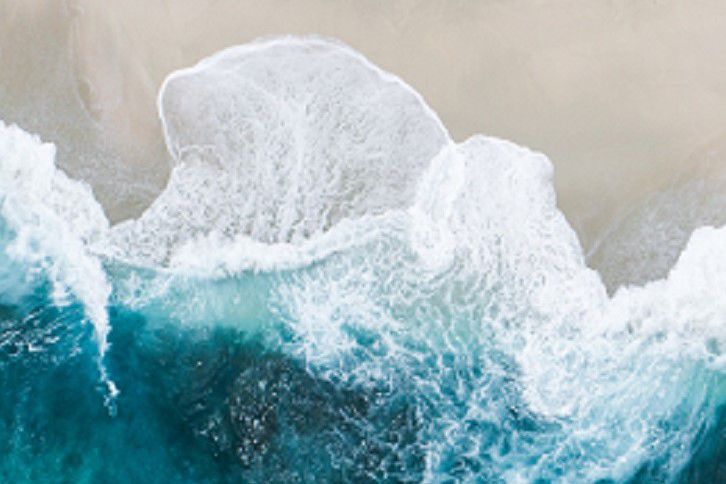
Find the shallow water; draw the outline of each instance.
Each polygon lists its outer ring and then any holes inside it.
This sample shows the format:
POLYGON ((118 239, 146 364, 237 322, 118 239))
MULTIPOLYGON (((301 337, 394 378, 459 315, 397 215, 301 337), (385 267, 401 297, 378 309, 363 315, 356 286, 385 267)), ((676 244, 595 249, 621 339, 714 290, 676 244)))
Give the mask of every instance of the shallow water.
MULTIPOLYGON (((377 2, 307 0, 303 2, 234 0, 154 2, 131 0, 99 2, 84 0, 0 0, 0 117, 58 145, 58 164, 70 174, 89 182, 112 222, 138 216, 164 188, 170 168, 154 102, 163 79, 174 70, 189 66, 223 48, 243 44, 261 36, 318 34, 342 40, 383 68, 402 77, 427 99, 458 142, 478 132, 499 136, 546 153, 554 164, 558 202, 588 252, 622 215, 638 207, 673 178, 703 162, 705 149, 724 148, 724 78, 726 74, 726 31, 721 27, 726 8, 719 0, 649 2, 542 0, 531 2, 412 0, 377 2)), ((613 256, 592 258, 597 270, 612 270, 631 249, 615 247, 613 256)), ((617 282, 639 282, 640 275, 617 282)))
POLYGON ((653 281, 609 293, 599 274, 588 267, 577 236, 556 205, 552 164, 544 155, 500 139, 476 135, 458 144, 419 93, 342 43, 316 37, 284 37, 233 47, 166 78, 157 102, 172 171, 165 189, 140 216, 112 226, 89 187, 56 168, 56 148, 18 127, 0 124, 0 154, 2 319, 0 329, 0 431, 4 438, 0 475, 12 481, 158 482, 297 481, 714 482, 724 478, 724 417, 726 405, 726 298, 726 228, 701 227, 689 234, 676 261, 653 281))

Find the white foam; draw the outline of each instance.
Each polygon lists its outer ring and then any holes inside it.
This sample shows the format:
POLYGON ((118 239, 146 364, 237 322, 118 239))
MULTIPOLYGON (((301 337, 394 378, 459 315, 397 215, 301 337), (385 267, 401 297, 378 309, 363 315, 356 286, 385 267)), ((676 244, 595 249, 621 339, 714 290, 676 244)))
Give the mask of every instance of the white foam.
POLYGON ((172 73, 163 84, 158 103, 167 145, 176 165, 167 188, 139 220, 119 225, 112 230, 116 254, 143 264, 166 265, 179 247, 204 236, 227 241, 241 236, 253 242, 297 245, 320 235, 345 219, 381 214, 391 209, 407 207, 412 202, 417 181, 432 157, 451 140, 441 123, 417 93, 399 79, 376 68, 363 57, 342 44, 315 38, 289 38, 260 41, 223 51, 191 68, 172 73))
POLYGON ((103 378, 112 395, 118 391, 108 378, 101 362, 108 348, 108 336, 110 328, 106 306, 111 289, 100 261, 89 253, 88 246, 98 242, 108 230, 108 222, 100 206, 95 200, 87 184, 70 179, 55 167, 55 145, 41 142, 38 137, 29 134, 14 126, 7 126, 0 120, 0 183, 1 211, 3 220, 12 233, 13 239, 5 249, 5 254, 24 264, 28 269, 27 278, 39 271, 53 283, 55 304, 65 305, 68 292, 72 292, 83 304, 86 315, 93 325, 99 352, 99 364, 103 378))
POLYGON ((222 277, 237 274, 246 271, 273 271, 299 269, 337 253, 344 252, 355 246, 377 238, 400 212, 392 211, 380 216, 366 216, 353 220, 344 220, 334 226, 327 232, 297 244, 287 242, 273 243, 265 243, 257 241, 244 234, 239 234, 230 239, 225 239, 216 231, 181 244, 174 252, 167 266, 174 272, 202 277, 222 277))

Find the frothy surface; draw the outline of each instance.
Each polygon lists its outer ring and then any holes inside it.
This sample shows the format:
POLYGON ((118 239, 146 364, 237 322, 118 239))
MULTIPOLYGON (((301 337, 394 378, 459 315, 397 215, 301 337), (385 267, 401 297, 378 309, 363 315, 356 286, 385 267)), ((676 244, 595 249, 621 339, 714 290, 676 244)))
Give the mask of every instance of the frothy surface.
POLYGON ((167 145, 175 163, 168 187, 139 220, 114 228, 114 239, 123 239, 128 257, 147 257, 152 263, 166 263, 175 248, 194 239, 215 234, 219 240, 243 235, 261 243, 298 243, 320 235, 344 219, 381 214, 389 210, 409 206, 422 171, 437 152, 451 141, 439 120, 418 95, 398 79, 377 69, 348 47, 322 40, 289 38, 260 42, 224 51, 192 68, 170 75, 159 94, 159 106, 167 145), (138 241, 150 240, 148 247, 138 247, 138 241))

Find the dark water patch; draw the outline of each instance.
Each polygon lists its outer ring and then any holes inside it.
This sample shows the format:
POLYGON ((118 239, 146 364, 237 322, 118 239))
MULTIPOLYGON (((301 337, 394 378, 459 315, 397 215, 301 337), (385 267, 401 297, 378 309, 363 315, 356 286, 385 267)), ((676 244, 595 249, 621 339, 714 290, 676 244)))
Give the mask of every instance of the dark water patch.
POLYGON ((228 476, 235 475, 245 479, 285 482, 420 479, 424 464, 424 455, 418 436, 420 425, 417 404, 402 388, 348 388, 314 376, 298 361, 281 353, 268 351, 256 341, 247 340, 245 335, 226 329, 191 330, 184 333, 170 328, 145 335, 138 353, 145 361, 137 366, 146 368, 150 386, 156 388, 153 400, 159 408, 170 409, 178 424, 169 427, 186 431, 185 439, 194 439, 228 476))
POLYGON ((705 422, 690 450, 690 457, 681 470, 670 469, 663 463, 663 459, 649 461, 643 464, 632 478, 628 480, 629 484, 644 484, 664 482, 676 482, 680 484, 709 484, 726 482, 726 406, 723 406, 716 411, 715 419, 705 422))
POLYGON ((680 481, 684 483, 702 484, 719 483, 726 483, 726 405, 718 409, 714 424, 702 432, 694 446, 692 457, 681 474, 680 481))
POLYGON ((1 308, 4 322, 17 317, 24 330, 50 325, 65 328, 56 342, 59 348, 71 343, 76 349, 72 358, 46 358, 41 365, 32 354, 16 355, 0 364, 0 452, 0 480, 7 482, 386 482, 421 481, 424 466, 424 450, 420 441, 421 416, 418 406, 403 382, 376 388, 350 388, 313 376, 299 361, 281 353, 269 351, 242 332, 223 328, 150 327, 141 316, 116 307, 111 312, 111 346, 107 360, 108 369, 121 391, 116 401, 117 415, 112 418, 103 404, 102 387, 99 383, 91 326, 84 323, 80 307, 71 306, 61 309, 30 311, 33 317, 26 320, 12 308, 1 308))

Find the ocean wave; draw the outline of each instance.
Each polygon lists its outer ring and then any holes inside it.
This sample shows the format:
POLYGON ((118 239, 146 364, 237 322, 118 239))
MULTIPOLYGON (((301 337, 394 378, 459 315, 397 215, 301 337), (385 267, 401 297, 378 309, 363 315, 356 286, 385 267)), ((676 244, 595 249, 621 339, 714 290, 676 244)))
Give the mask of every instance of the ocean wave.
POLYGON ((54 166, 55 146, 45 143, 14 126, 8 126, 0 121, 0 195, 2 199, 2 226, 5 238, 4 256, 10 259, 2 262, 3 280, 15 286, 14 290, 2 293, 10 305, 46 278, 52 283, 54 301, 57 306, 68 305, 69 292, 82 301, 86 316, 94 326, 99 355, 99 370, 112 398, 118 392, 114 384, 106 374, 103 359, 108 347, 109 326, 107 304, 111 288, 99 259, 92 254, 88 248, 108 231, 109 225, 101 207, 94 199, 90 189, 84 183, 72 180, 54 166))
MULTIPOLYGON (((627 479, 648 462, 658 461, 670 480, 686 465, 699 435, 712 426, 718 408, 725 404, 724 375, 726 368, 726 257, 726 228, 698 228, 667 278, 642 286, 626 287, 609 297, 598 274, 587 267, 577 237, 556 205, 551 164, 545 156, 503 140, 478 135, 456 144, 417 92, 339 43, 317 38, 280 38, 229 49, 167 78, 158 97, 167 146, 175 163, 167 188, 141 217, 110 227, 86 185, 69 179, 53 166, 53 148, 14 127, 0 126, 0 189, 6 234, 5 256, 51 279, 58 292, 70 291, 81 301, 95 328, 101 359, 107 350, 109 300, 158 324, 203 327, 228 326, 261 336, 264 345, 291 357, 321 382, 373 393, 379 388, 404 388, 417 413, 414 441, 424 463, 417 471, 420 479, 496 477, 509 481, 627 479)), ((252 445, 244 462, 266 450, 252 445)), ((388 450, 407 454, 408 443, 388 450)))

